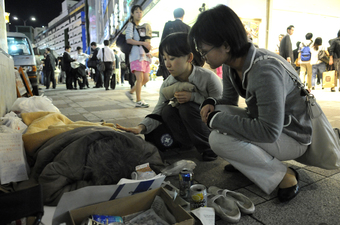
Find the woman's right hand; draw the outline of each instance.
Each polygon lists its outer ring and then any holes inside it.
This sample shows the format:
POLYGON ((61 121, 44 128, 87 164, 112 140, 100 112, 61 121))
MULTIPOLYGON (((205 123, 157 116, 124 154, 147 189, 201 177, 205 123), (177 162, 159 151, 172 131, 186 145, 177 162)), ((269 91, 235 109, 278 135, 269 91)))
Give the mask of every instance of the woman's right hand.
POLYGON ((125 127, 118 124, 116 124, 116 128, 124 131, 130 132, 134 134, 139 134, 141 133, 143 129, 142 125, 139 125, 135 127, 125 127))
POLYGON ((201 109, 200 113, 202 121, 206 124, 207 124, 208 117, 211 112, 213 112, 215 107, 213 105, 209 104, 206 105, 201 109))

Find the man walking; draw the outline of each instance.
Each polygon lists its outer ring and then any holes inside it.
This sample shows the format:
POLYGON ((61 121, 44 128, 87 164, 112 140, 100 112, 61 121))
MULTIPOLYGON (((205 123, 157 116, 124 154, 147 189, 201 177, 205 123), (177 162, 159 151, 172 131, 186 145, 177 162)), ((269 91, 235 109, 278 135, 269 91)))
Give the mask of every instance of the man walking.
POLYGON ((117 50, 114 49, 113 52, 114 50, 115 60, 115 69, 114 73, 116 78, 117 84, 121 83, 121 84, 125 81, 121 80, 123 81, 120 80, 121 76, 120 75, 120 71, 119 66, 120 62, 119 58, 117 54, 118 53, 117 50))
MULTIPOLYGON (((176 8, 173 13, 175 20, 173 21, 168 21, 165 25, 162 34, 161 41, 167 36, 172 33, 177 32, 182 32, 189 33, 191 27, 184 23, 183 24, 183 20, 185 12, 182 8, 176 8)), ((157 75, 158 76, 163 76, 164 80, 168 77, 170 73, 168 71, 164 63, 164 61, 162 57, 161 58, 159 53, 159 60, 160 64, 158 68, 157 75)))
POLYGON ((46 89, 49 89, 50 85, 51 80, 52 82, 52 86, 54 90, 56 87, 56 83, 54 71, 55 71, 55 58, 52 53, 51 55, 51 50, 50 48, 46 48, 45 50, 46 56, 45 64, 46 78, 46 82, 45 83, 46 89))
MULTIPOLYGON (((333 65, 334 63, 334 67, 337 75, 337 77, 340 81, 340 31, 339 29, 336 39, 332 41, 329 51, 330 54, 329 65, 333 65)), ((335 89, 333 88, 330 90, 333 92, 335 92, 335 89)), ((340 91, 340 86, 339 88, 339 93, 340 91)))
POLYGON ((73 79, 72 68, 70 64, 72 62, 76 60, 72 59, 69 53, 71 52, 71 47, 68 45, 65 46, 65 51, 63 55, 62 64, 63 70, 65 71, 66 75, 66 88, 70 90, 73 89, 72 83, 73 79))
MULTIPOLYGON (((109 84, 111 76, 113 72, 113 69, 115 60, 115 56, 113 50, 108 47, 109 45, 109 40, 104 40, 104 48, 100 50, 99 51, 97 57, 99 60, 103 61, 105 65, 104 76, 104 86, 106 90, 109 90, 109 84)), ((114 75, 112 78, 113 80, 114 78, 114 85, 116 81, 116 80, 114 75)))
POLYGON ((310 89, 312 86, 311 82, 312 78, 312 66, 310 63, 310 59, 306 61, 301 58, 301 52, 304 47, 308 47, 311 48, 313 43, 312 36, 313 38, 313 34, 311 33, 307 33, 305 36, 306 40, 305 41, 300 43, 299 50, 298 60, 300 64, 300 79, 302 83, 305 83, 305 76, 307 72, 307 78, 308 88, 310 89))
POLYGON ((97 64, 98 58, 97 59, 98 51, 100 50, 97 46, 96 42, 92 42, 91 45, 91 56, 88 63, 88 67, 93 68, 95 71, 94 78, 93 78, 96 84, 93 88, 99 88, 103 87, 103 81, 102 76, 100 72, 97 68, 97 64), (90 62, 91 61, 92 66, 89 66, 90 62))
POLYGON ((280 45, 279 54, 285 59, 292 64, 294 63, 293 60, 294 59, 293 55, 292 44, 290 36, 293 35, 294 31, 294 27, 293 25, 289 25, 291 26, 287 27, 287 33, 282 39, 280 43, 280 45))

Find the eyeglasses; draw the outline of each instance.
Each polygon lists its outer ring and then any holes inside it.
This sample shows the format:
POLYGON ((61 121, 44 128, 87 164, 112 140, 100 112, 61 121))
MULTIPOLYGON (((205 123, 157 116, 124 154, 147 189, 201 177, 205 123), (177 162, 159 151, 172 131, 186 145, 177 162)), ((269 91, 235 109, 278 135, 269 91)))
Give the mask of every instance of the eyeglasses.
POLYGON ((215 47, 214 45, 211 49, 204 53, 200 51, 196 42, 195 39, 193 40, 195 45, 195 50, 199 53, 202 58, 202 59, 206 60, 206 56, 209 52, 215 48, 215 47))

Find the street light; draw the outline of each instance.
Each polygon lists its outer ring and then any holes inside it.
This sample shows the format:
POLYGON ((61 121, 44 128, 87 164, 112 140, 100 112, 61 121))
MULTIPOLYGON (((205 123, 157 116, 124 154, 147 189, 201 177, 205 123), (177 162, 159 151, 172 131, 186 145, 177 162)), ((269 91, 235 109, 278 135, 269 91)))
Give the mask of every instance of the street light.
MULTIPOLYGON (((31 17, 30 20, 32 21, 36 21, 36 18, 35 17, 31 17)), ((24 23, 24 26, 26 26, 26 22, 28 19, 25 20, 21 19, 24 23)), ((19 20, 19 18, 15 16, 12 18, 15 20, 19 20)))

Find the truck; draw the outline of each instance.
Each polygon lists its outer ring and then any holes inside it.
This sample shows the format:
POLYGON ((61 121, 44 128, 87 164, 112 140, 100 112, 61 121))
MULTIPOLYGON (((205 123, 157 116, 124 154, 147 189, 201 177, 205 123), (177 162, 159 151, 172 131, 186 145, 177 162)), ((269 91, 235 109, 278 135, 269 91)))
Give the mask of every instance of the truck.
POLYGON ((31 83, 33 89, 32 91, 34 95, 39 95, 38 81, 37 77, 37 66, 32 44, 29 39, 25 34, 16 32, 7 32, 7 34, 8 54, 12 56, 14 61, 14 66, 19 68, 19 66, 20 66, 26 70, 28 76, 31 83))

